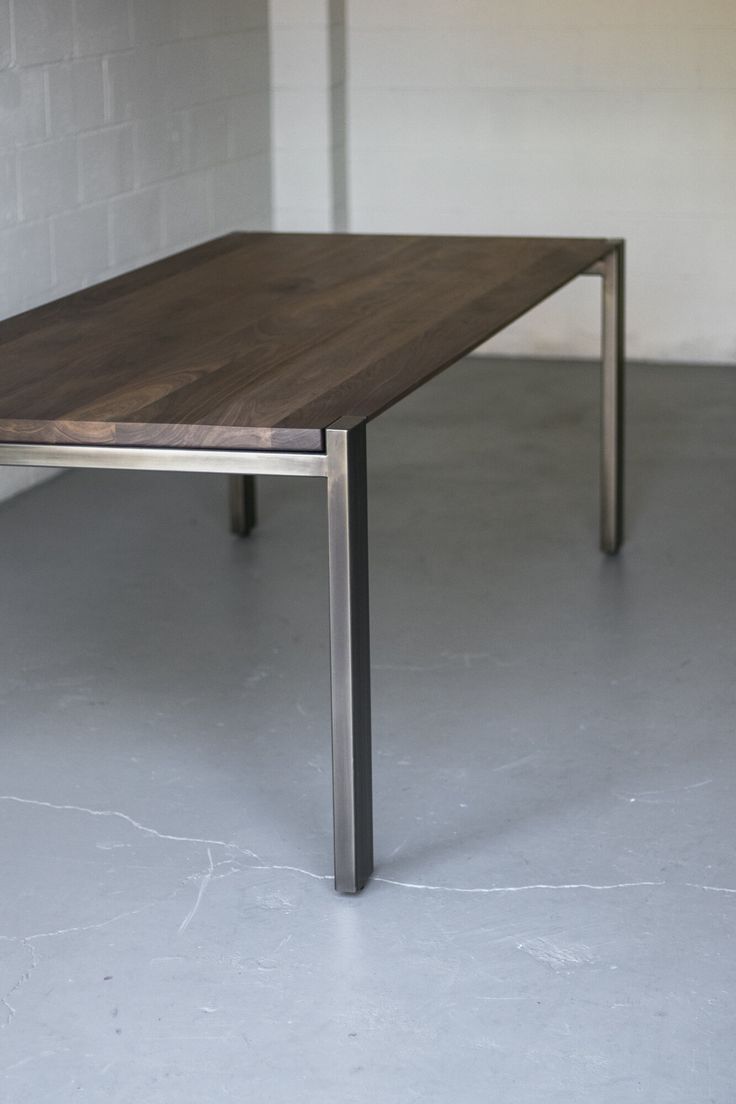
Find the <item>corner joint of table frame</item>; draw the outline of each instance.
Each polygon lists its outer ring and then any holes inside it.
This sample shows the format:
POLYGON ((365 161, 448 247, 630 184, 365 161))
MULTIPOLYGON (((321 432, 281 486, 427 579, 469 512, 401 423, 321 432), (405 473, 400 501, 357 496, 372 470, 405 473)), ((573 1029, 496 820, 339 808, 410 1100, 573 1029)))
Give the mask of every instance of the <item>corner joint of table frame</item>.
POLYGON ((329 425, 326 430, 326 436, 329 441, 329 433, 336 431, 349 431, 355 429, 366 422, 367 418, 356 416, 344 416, 329 425))
POLYGON ((625 244, 624 239, 611 239, 608 243, 609 248, 606 251, 604 255, 587 268, 582 271, 580 275, 605 276, 607 269, 607 262, 611 256, 611 254, 622 253, 625 244))

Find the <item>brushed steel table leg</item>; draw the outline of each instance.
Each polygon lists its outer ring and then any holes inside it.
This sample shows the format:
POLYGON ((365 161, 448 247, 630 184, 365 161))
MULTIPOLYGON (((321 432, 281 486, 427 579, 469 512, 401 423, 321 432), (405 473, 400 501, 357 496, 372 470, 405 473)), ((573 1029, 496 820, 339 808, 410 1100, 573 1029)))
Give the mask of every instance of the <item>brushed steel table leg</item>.
POLYGON ((229 475, 229 495, 231 530, 235 534, 247 537, 255 526, 257 521, 255 476, 246 474, 229 475))
POLYGON ((330 637, 331 659, 335 887, 338 892, 356 893, 364 886, 373 869, 369 615, 365 422, 345 417, 326 430, 329 555, 330 637))
POLYGON ((623 541, 624 514, 624 359, 625 355, 624 298, 624 245, 620 243, 605 256, 602 264, 603 282, 602 391, 601 470, 601 547, 604 552, 615 555, 623 541))

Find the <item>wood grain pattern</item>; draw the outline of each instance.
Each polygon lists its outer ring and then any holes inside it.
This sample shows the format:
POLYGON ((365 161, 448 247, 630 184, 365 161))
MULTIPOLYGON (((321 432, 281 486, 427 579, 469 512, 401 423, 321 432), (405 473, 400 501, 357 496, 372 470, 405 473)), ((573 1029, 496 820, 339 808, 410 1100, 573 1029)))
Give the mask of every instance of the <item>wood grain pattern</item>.
POLYGON ((613 245, 604 239, 489 238, 379 235, 235 233, 0 323, 0 441, 310 451, 323 449, 325 428, 342 417, 372 418, 500 330, 601 258, 613 245))

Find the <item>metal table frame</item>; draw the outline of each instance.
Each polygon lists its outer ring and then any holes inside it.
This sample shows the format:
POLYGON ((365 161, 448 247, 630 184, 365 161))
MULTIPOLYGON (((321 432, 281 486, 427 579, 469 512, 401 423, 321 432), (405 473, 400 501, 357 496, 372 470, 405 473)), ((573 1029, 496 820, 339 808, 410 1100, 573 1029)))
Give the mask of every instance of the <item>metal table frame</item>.
MULTIPOLYGON (((373 871, 368 560, 367 543, 366 422, 361 418, 343 418, 326 428, 324 452, 313 453, 41 444, 0 444, 0 465, 220 473, 230 475, 231 528, 245 536, 255 523, 255 475, 311 476, 326 479, 328 518, 335 889, 346 894, 359 892, 373 871)), ((600 546, 606 554, 616 554, 623 538, 624 331, 624 243, 615 241, 610 252, 583 274, 602 275, 601 504, 600 546)))

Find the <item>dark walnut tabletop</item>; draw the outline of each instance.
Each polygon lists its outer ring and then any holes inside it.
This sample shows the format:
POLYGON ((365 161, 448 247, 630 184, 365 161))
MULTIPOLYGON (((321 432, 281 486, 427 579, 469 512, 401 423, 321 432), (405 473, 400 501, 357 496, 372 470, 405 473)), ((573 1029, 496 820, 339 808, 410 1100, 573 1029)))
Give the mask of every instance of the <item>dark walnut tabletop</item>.
POLYGON ((325 234, 234 233, 0 323, 0 442, 305 451, 321 451, 326 428, 342 417, 372 418, 504 327, 600 259, 613 244, 605 239, 510 238, 325 234))

